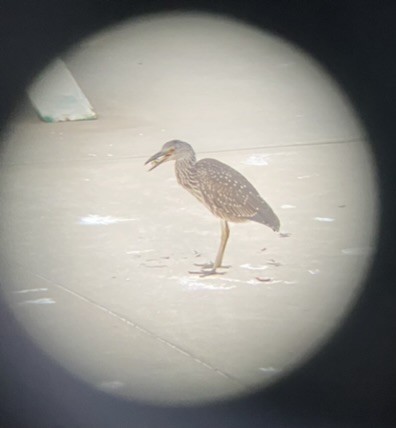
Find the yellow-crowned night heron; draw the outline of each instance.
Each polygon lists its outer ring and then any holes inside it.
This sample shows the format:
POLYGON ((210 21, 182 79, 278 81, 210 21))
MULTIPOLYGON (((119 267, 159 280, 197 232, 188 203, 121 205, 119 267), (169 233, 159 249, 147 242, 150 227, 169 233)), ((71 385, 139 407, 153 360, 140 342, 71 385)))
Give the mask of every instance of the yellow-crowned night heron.
POLYGON ((208 265, 209 270, 201 270, 201 275, 208 275, 217 273, 217 268, 221 266, 226 245, 229 235, 229 229, 228 222, 244 222, 250 220, 261 223, 271 228, 275 231, 279 231, 280 221, 272 209, 264 200, 250 182, 241 174, 229 166, 215 159, 202 159, 197 162, 193 148, 188 143, 177 140, 173 140, 164 144, 161 150, 148 159, 145 164, 151 163, 150 171, 165 161, 175 160, 175 170, 178 183, 191 193, 215 215, 221 219, 221 243, 214 264, 208 265))

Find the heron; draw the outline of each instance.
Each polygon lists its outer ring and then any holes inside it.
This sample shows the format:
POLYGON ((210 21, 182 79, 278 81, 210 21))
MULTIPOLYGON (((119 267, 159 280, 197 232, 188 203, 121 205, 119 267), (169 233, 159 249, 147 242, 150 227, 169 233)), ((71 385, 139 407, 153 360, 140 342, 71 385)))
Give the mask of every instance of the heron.
POLYGON ((240 173, 231 167, 215 159, 205 158, 197 161, 195 153, 191 145, 183 141, 177 140, 172 140, 165 143, 160 151, 149 158, 144 165, 150 164, 149 172, 166 161, 175 161, 175 172, 178 183, 209 209, 212 214, 220 219, 221 227, 221 238, 215 262, 204 265, 201 271, 192 273, 198 273, 204 276, 225 273, 218 271, 218 268, 225 268, 230 266, 222 266, 223 257, 230 232, 228 222, 239 223, 253 221, 266 225, 276 232, 279 231, 280 223, 279 219, 270 206, 260 195, 253 185, 240 173))

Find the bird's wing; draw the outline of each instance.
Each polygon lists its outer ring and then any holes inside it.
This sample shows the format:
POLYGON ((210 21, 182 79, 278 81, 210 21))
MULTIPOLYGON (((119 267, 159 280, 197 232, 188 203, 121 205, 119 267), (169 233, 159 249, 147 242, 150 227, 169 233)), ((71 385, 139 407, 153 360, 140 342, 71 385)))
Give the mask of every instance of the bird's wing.
POLYGON ((263 203, 266 204, 252 184, 240 173, 227 165, 214 159, 202 159, 196 165, 198 179, 205 205, 217 216, 234 221, 246 219, 250 218, 256 215, 263 203))

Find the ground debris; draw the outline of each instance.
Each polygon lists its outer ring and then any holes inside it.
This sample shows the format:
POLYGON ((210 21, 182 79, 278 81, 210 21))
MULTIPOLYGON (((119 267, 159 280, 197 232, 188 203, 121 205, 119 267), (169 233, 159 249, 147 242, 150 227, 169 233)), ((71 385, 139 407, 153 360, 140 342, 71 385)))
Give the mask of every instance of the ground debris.
POLYGON ((267 264, 272 265, 277 267, 282 265, 281 263, 274 260, 275 259, 270 259, 267 263, 267 264))
POLYGON ((269 277, 256 277, 254 278, 261 282, 271 282, 273 279, 269 277))

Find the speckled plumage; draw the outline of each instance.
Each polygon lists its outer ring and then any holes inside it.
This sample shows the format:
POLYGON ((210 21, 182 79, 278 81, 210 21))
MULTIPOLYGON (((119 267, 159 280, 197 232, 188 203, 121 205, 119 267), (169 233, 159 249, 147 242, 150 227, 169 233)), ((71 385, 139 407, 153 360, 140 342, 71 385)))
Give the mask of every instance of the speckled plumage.
POLYGON ((191 156, 176 160, 175 165, 176 176, 179 184, 191 193, 201 202, 216 216, 227 221, 234 222, 244 222, 250 220, 256 221, 264 224, 270 227, 275 231, 279 230, 279 220, 271 208, 260 195, 254 187, 244 176, 234 169, 227 165, 217 160, 208 158, 200 160, 196 163, 195 155, 191 146, 191 156))
POLYGON ((173 140, 166 143, 160 152, 151 157, 146 163, 153 163, 151 170, 166 160, 175 160, 175 171, 178 183, 186 189, 208 208, 213 214, 222 220, 222 243, 212 273, 220 266, 225 246, 229 233, 227 222, 244 222, 250 220, 264 224, 276 231, 279 231, 280 223, 278 218, 271 208, 254 187, 242 174, 229 166, 217 160, 208 158, 197 161, 192 147, 187 143, 177 140, 173 140))

